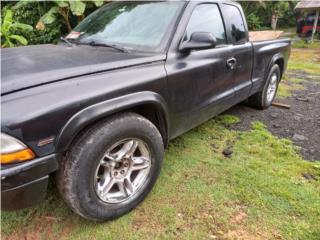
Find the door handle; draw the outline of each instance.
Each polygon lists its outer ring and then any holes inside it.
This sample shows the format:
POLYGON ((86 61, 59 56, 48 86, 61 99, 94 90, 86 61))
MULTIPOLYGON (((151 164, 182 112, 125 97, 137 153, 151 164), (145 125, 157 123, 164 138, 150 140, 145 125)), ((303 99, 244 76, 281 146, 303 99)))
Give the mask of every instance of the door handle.
POLYGON ((237 64, 237 59, 235 58, 231 58, 227 60, 226 65, 228 69, 233 70, 236 68, 237 64))

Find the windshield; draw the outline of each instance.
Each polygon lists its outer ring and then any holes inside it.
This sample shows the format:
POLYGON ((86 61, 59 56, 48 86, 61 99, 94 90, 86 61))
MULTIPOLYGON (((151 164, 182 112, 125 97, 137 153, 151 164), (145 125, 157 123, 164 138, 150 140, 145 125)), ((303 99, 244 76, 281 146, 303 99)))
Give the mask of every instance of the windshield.
POLYGON ((85 44, 95 43, 106 44, 134 50, 157 51, 161 51, 168 40, 168 32, 173 23, 182 4, 181 2, 112 2, 99 9, 90 15, 73 30, 67 37, 69 39, 73 39, 74 42, 85 44))

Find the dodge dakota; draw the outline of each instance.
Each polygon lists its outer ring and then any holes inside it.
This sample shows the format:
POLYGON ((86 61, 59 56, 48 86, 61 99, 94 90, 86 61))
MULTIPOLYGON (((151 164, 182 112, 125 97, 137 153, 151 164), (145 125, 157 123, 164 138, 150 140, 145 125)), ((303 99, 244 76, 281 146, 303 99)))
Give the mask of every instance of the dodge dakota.
POLYGON ((289 39, 254 42, 249 41, 246 20, 240 5, 230 1, 137 1, 127 2, 117 1, 106 4, 87 17, 56 45, 52 44, 1 49, 1 105, 2 109, 1 128, 1 207, 5 210, 15 210, 35 205, 45 198, 49 176, 54 179, 61 196, 74 212, 87 219, 98 221, 108 220, 121 216, 137 206, 150 192, 160 172, 164 151, 169 141, 233 106, 246 100, 250 105, 260 109, 267 109, 275 98, 279 83, 286 69, 291 43, 289 39))

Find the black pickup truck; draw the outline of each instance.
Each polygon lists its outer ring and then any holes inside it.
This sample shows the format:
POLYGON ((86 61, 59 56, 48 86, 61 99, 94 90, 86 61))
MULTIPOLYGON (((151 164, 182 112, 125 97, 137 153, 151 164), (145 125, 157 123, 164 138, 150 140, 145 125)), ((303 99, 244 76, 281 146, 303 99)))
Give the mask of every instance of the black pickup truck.
POLYGON ((63 198, 73 211, 85 218, 98 221, 113 219, 126 213, 138 205, 149 193, 159 174, 165 148, 170 140, 226 110, 232 106, 245 100, 250 104, 260 109, 268 108, 275 97, 280 80, 285 71, 290 53, 290 40, 286 39, 257 42, 249 42, 247 25, 242 9, 237 3, 216 1, 197 1, 135 2, 111 2, 91 14, 57 45, 27 46, 1 50, 2 69, 1 74, 2 113, 1 124, 1 195, 2 209, 12 210, 31 206, 43 200, 46 194, 49 176, 53 176, 63 198))

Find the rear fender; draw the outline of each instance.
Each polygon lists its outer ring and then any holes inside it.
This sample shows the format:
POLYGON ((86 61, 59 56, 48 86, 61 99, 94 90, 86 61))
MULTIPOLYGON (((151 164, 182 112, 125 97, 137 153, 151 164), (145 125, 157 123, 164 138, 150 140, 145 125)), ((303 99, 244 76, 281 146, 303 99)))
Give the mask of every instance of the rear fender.
MULTIPOLYGON (((267 72, 266 70, 264 78, 266 82, 271 69, 276 62, 281 61, 283 62, 283 65, 281 70, 281 74, 283 74, 285 69, 284 63, 284 59, 285 59, 283 54, 281 53, 279 53, 275 54, 269 63, 269 64, 267 68, 267 72)), ((281 69, 281 66, 280 67, 281 69)), ((282 78, 282 75, 281 76, 282 78)))

